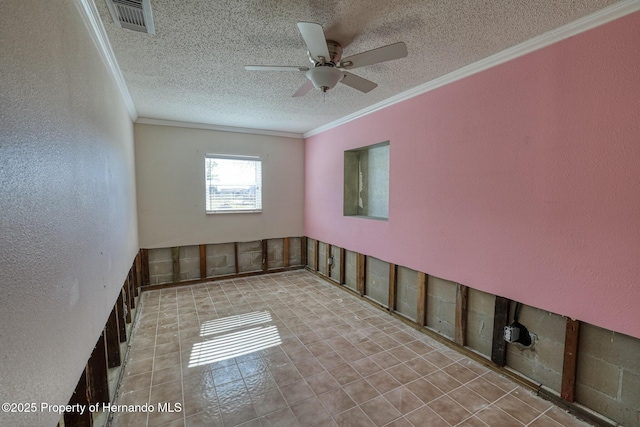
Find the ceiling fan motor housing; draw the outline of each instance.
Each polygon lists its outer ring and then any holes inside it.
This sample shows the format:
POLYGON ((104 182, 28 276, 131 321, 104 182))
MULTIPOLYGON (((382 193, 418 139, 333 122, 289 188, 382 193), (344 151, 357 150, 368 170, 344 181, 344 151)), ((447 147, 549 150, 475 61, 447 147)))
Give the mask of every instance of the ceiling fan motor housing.
MULTIPOLYGON (((326 40, 327 47, 329 54, 330 58, 324 58, 324 63, 330 63, 333 65, 338 65, 342 56, 343 49, 339 43, 335 41, 331 40, 326 40)), ((315 59, 310 52, 307 52, 308 58, 314 66, 323 65, 321 58, 315 59)))

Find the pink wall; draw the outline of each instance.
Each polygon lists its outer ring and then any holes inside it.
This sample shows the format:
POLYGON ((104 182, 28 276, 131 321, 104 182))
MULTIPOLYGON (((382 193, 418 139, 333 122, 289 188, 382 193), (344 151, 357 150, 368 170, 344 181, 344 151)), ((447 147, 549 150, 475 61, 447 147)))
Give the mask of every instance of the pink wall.
POLYGON ((387 108, 307 139, 305 158, 305 234, 310 237, 567 316, 640 338, 640 42, 640 13, 636 13, 541 50, 387 108), (342 217, 343 181, 343 150, 390 140, 390 205, 388 222, 342 217))

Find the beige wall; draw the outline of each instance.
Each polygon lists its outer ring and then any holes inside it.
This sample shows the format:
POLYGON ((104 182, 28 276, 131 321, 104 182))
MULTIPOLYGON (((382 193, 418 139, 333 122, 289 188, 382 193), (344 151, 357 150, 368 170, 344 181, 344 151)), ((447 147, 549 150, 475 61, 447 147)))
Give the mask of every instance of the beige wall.
POLYGON ((249 241, 261 239, 303 235, 304 145, 302 139, 255 135, 147 124, 134 124, 140 245, 144 248, 153 248, 199 244, 249 241), (206 154, 231 154, 261 156, 263 160, 263 213, 205 214, 205 182, 204 159, 206 154))
MULTIPOLYGON (((138 248, 132 122, 112 80, 93 43, 75 1, 16 1, 4 2, 0 16, 0 164, 0 268, 1 272, 0 323, 0 402, 67 403, 106 321, 138 248)), ((0 425, 56 425, 58 414, 37 412, 29 414, 0 413, 0 425)))

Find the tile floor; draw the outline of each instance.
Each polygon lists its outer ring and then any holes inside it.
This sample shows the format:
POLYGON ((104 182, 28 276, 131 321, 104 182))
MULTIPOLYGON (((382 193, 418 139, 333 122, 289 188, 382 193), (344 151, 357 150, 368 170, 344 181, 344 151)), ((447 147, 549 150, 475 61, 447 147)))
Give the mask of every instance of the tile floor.
POLYGON ((180 411, 118 412, 113 417, 111 426, 176 426, 271 427, 390 426, 540 427, 581 426, 587 425, 497 374, 422 334, 358 298, 303 270, 286 273, 232 280, 142 293, 142 307, 118 396, 114 403, 118 405, 168 404, 180 411))

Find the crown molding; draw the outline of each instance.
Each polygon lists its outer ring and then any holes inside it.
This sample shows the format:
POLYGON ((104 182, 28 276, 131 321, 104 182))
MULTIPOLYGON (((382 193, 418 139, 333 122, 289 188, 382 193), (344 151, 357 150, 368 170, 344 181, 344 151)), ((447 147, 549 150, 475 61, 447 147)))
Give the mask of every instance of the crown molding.
POLYGON ((624 0, 589 15, 545 33, 522 43, 430 81, 382 101, 371 106, 304 133, 304 138, 311 137, 382 109, 454 82, 543 48, 557 42, 584 32, 640 10, 640 0, 624 0))
POLYGON ((138 114, 123 77, 105 31, 97 9, 93 0, 76 0, 76 5, 91 36, 109 73, 113 79, 132 120, 133 121, 137 120, 138 114))
POLYGON ((165 126, 169 126, 186 128, 210 130, 227 132, 249 134, 282 137, 299 139, 303 139, 303 135, 299 133, 258 129, 228 126, 209 124, 178 121, 139 117, 135 122, 137 124, 147 124, 165 126))

